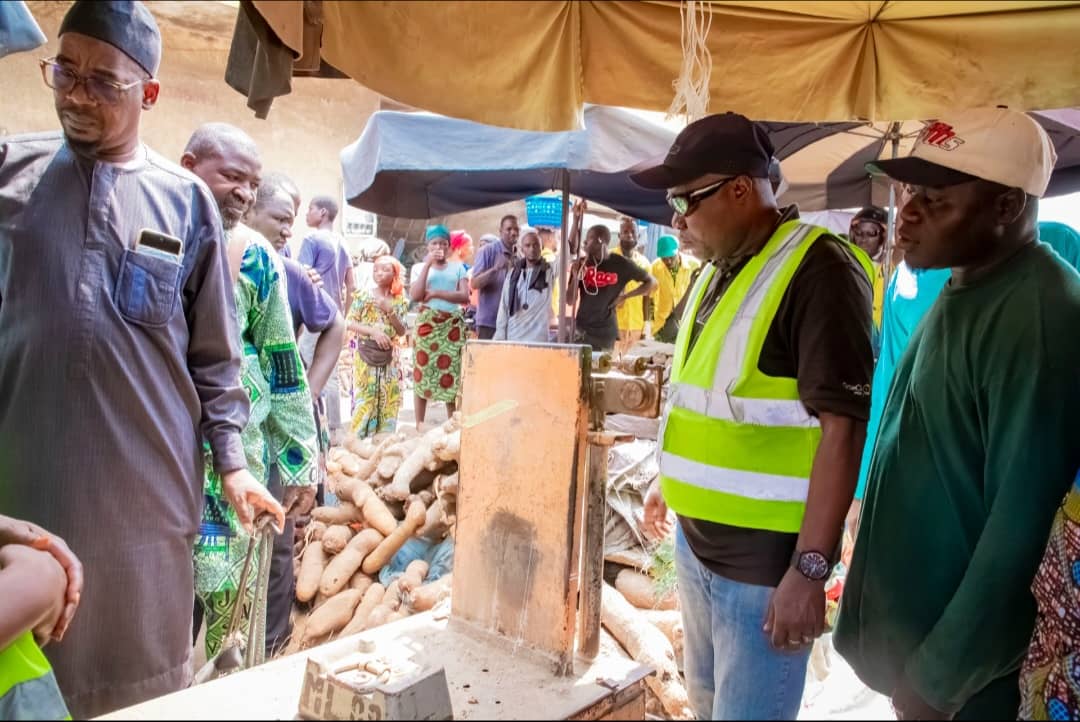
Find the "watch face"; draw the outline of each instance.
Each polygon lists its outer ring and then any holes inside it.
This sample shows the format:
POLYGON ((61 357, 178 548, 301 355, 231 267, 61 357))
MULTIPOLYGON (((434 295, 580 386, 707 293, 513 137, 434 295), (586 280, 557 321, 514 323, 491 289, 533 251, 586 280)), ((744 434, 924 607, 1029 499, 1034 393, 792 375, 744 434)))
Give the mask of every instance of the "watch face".
POLYGON ((831 566, 827 558, 820 553, 811 551, 800 555, 797 567, 800 572, 809 579, 816 580, 823 580, 829 575, 831 566))

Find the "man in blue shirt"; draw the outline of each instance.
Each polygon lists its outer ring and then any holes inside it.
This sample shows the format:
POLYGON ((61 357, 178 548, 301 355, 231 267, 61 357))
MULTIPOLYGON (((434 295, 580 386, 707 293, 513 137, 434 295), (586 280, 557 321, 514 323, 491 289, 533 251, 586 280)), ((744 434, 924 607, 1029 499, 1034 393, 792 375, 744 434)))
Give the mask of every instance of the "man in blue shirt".
POLYGON ((339 210, 338 205, 330 196, 316 196, 310 202, 306 217, 307 226, 316 230, 303 239, 298 258, 301 264, 314 268, 324 279, 324 286, 343 314, 347 313, 354 289, 354 282, 350 258, 341 240, 333 231, 333 225, 339 210))
POLYGON ((500 222, 500 242, 486 244, 477 252, 472 274, 471 287, 479 291, 479 297, 476 315, 476 323, 478 335, 481 340, 489 340, 494 337, 502 292, 508 271, 512 268, 515 258, 519 227, 516 216, 507 215, 500 222))
MULTIPOLYGON (((298 258, 302 265, 312 268, 323 278, 324 290, 328 293, 343 316, 347 315, 354 291, 354 284, 351 261, 340 239, 333 231, 333 224, 339 210, 336 202, 330 196, 316 196, 310 202, 306 218, 307 225, 316 230, 303 239, 298 258)), ((341 389, 337 374, 331 373, 323 397, 331 435, 338 433, 342 427, 341 389)), ((306 333, 299 338, 301 353, 306 362, 314 364, 314 353, 317 337, 306 333)))

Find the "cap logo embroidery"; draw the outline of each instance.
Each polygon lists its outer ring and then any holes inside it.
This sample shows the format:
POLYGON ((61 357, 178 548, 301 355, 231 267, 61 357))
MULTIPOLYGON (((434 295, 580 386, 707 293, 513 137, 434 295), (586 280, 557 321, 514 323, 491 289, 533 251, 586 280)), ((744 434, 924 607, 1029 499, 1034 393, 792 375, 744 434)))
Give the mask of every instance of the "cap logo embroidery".
POLYGON ((672 157, 678 154, 681 148, 678 144, 673 144, 669 150, 668 157, 672 157))
POLYGON ((965 141, 957 136, 952 126, 937 120, 923 129, 917 139, 917 143, 924 143, 946 151, 952 151, 963 145, 965 141))

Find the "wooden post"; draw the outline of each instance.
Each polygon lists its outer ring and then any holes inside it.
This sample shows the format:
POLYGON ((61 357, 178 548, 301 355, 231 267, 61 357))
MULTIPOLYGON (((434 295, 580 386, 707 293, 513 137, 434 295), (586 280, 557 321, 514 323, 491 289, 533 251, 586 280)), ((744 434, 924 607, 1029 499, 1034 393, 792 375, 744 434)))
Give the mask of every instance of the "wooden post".
MULTIPOLYGON (((581 550, 582 567, 578 623, 579 636, 578 653, 586 659, 595 659, 599 652, 601 617, 601 597, 603 589, 604 545, 606 514, 606 489, 608 452, 614 441, 614 435, 593 431, 589 435, 588 456, 581 550)), ((591 410, 594 416, 599 405, 594 402, 591 410)))

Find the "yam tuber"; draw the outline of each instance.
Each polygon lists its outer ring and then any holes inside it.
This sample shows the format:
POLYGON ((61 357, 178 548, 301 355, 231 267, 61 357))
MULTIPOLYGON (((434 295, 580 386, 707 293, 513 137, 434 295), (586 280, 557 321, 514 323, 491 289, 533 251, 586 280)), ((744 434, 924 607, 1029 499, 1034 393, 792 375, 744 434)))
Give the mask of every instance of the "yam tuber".
POLYGON ((381 454, 381 458, 385 459, 391 457, 405 458, 413 451, 417 444, 416 438, 407 440, 400 441, 384 449, 381 454))
POLYGON ((460 431, 455 431, 448 434, 434 446, 434 453, 437 458, 443 461, 457 461, 460 457, 460 431))
POLYGON ((403 463, 402 457, 396 456, 384 456, 380 461, 376 469, 379 476, 385 479, 390 479, 394 478, 397 471, 403 463))
POLYGON ((364 592, 363 597, 352 618, 341 632, 341 637, 365 630, 367 620, 373 610, 379 606, 385 594, 385 588, 380 584, 374 583, 364 592))
POLYGON ((640 609, 648 609, 671 610, 677 609, 677 594, 673 589, 664 597, 657 596, 655 584, 652 578, 647 575, 632 569, 624 569, 618 573, 615 582, 615 587, 627 600, 640 609))
POLYGON ((358 590, 365 592, 374 584, 375 580, 370 576, 358 570, 349 581, 348 588, 358 590))
POLYGON ((375 445, 371 439, 360 439, 356 437, 352 437, 345 443, 345 448, 362 460, 370 458, 374 451, 375 445))
POLYGON ((396 530, 398 522, 386 505, 379 497, 372 493, 368 497, 363 506, 362 511, 364 519, 370 527, 377 530, 385 536, 389 536, 396 530))
POLYGON ((674 647, 677 641, 683 639, 684 633, 682 615, 680 611, 676 610, 641 610, 641 613, 645 619, 659 629, 672 643, 674 647))
POLYGON ((326 470, 328 475, 334 475, 340 473, 342 470, 341 464, 333 459, 327 459, 326 464, 325 462, 326 470))
POLYGON ((425 468, 414 476, 410 482, 410 493, 419 493, 431 487, 443 468, 439 467, 435 469, 425 468))
POLYGON ((376 471, 382 451, 394 443, 394 437, 390 436, 384 438, 374 449, 370 457, 359 464, 359 469, 352 475, 358 478, 365 479, 369 479, 376 471))
POLYGON ((409 594, 415 589, 422 585, 425 578, 429 570, 429 564, 423 560, 418 559, 409 563, 401 577, 397 580, 402 594, 409 594))
POLYGON ((429 488, 411 494, 407 501, 411 504, 412 502, 417 501, 424 503, 425 507, 429 507, 436 499, 434 492, 429 488))
POLYGON ((426 519, 424 525, 417 531, 417 536, 434 541, 444 537, 448 529, 448 525, 444 522, 447 509, 446 502, 442 499, 436 499, 426 510, 426 519))
POLYGON ((375 550, 380 547, 384 536, 375 529, 365 529, 350 540, 347 546, 327 564, 319 585, 319 590, 329 596, 335 595, 343 589, 368 556, 375 550))
POLYGON ((392 612, 387 618, 385 622, 387 624, 395 622, 405 618, 409 615, 403 610, 399 609, 399 610, 392 612))
POLYGON ((354 535, 353 531, 346 525, 339 524, 328 527, 322 538, 321 543, 325 552, 331 555, 337 554, 342 551, 354 535))
POLYGON ((352 453, 342 449, 337 461, 340 466, 342 472, 351 476, 357 475, 361 469, 362 460, 352 453))
POLYGON ((387 498, 403 500, 413 491, 411 487, 413 479, 425 469, 434 471, 445 463, 435 457, 434 446, 444 439, 447 433, 444 425, 436 427, 427 432, 420 438, 412 452, 405 457, 396 471, 390 488, 387 493, 387 498))
POLYGON ((426 510, 422 503, 416 502, 409 507, 404 520, 391 534, 381 541, 375 549, 364 559, 361 567, 365 573, 375 574, 386 565, 403 545, 424 523, 426 519, 426 510))
POLYGON ((367 619, 364 629, 371 629, 380 626, 388 621, 390 616, 398 611, 384 605, 378 605, 371 613, 367 619))
POLYGON ((305 534, 310 541, 320 541, 327 528, 325 523, 318 521, 312 521, 308 526, 305 534))
POLYGON ((402 606, 402 593, 400 577, 390 583, 387 587, 381 605, 387 607, 394 612, 402 606))
POLYGON ((637 662, 654 668, 657 673, 646 678, 646 683, 660 701, 666 713, 673 718, 692 718, 688 695, 679 675, 672 646, 662 632, 647 621, 639 611, 614 587, 604 583, 601 603, 602 623, 637 662))
POLYGON ((343 629, 353 617, 355 611, 363 596, 363 591, 349 589, 341 592, 333 596, 325 603, 314 610, 311 614, 305 629, 303 641, 333 633, 343 629))
POLYGON ((318 507, 312 510, 311 515, 313 519, 323 522, 328 525, 339 524, 347 524, 361 519, 360 510, 355 507, 351 502, 344 501, 338 506, 328 506, 318 507))
POLYGON ((309 617, 307 614, 295 614, 293 619, 292 632, 287 646, 284 651, 284 656, 295 653, 301 649, 300 645, 309 617))
POLYGON ((321 542, 312 541, 304 551, 296 584, 296 598, 301 602, 309 602, 315 597, 319 589, 320 581, 326 567, 327 557, 321 542))
POLYGON ((436 492, 439 497, 448 496, 456 497, 459 489, 459 474, 456 472, 451 474, 440 476, 436 483, 436 492))
POLYGON ((364 505, 373 492, 369 484, 365 481, 361 479, 352 477, 341 477, 341 482, 334 493, 340 498, 350 502, 358 509, 362 509, 364 505))
POLYGON ((397 521, 404 520, 406 507, 403 502, 387 500, 380 496, 383 500, 387 508, 394 517, 397 521))
POLYGON ((677 663, 681 670, 685 644, 685 635, 681 611, 676 610, 641 610, 641 614, 652 624, 659 629, 671 642, 677 663))
POLYGON ((411 609, 418 612, 427 611, 433 608, 440 602, 451 595, 452 585, 451 575, 444 575, 435 581, 424 584, 413 589, 409 593, 409 605, 411 609))

